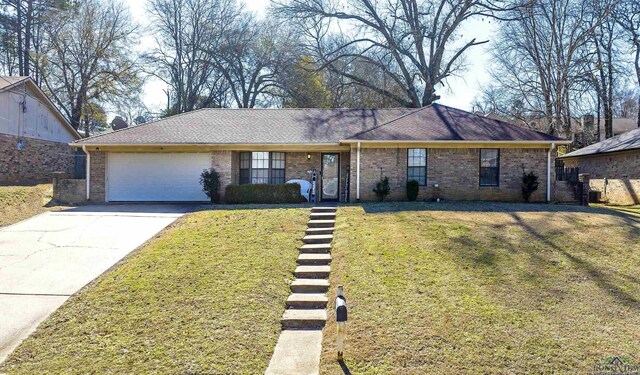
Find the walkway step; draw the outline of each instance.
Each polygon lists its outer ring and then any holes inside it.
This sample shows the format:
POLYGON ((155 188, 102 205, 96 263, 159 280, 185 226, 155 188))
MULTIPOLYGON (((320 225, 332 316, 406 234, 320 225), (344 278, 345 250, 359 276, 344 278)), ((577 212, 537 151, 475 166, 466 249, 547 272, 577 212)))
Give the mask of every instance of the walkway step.
POLYGON ((328 254, 310 253, 301 253, 297 259, 297 263, 301 265, 328 265, 331 261, 331 255, 327 253, 328 254))
POLYGON ((321 219, 319 220, 326 219, 335 219, 336 215, 336 213, 334 212, 327 212, 313 213, 313 211, 310 215, 310 217, 312 220, 317 219, 321 219))
POLYGON ((314 213, 327 212, 331 212, 335 213, 337 209, 337 207, 333 206, 317 206, 312 208, 311 212, 314 213))
POLYGON ((328 278, 330 271, 330 266, 326 265, 301 265, 296 268, 294 272, 296 278, 306 278, 310 279, 317 278, 317 279, 328 278))
POLYGON ((267 369, 264 375, 315 375, 319 374, 319 365, 322 346, 322 342, 323 334, 321 329, 313 330, 286 330, 282 331, 267 369))
POLYGON ((331 244, 305 244, 299 247, 300 252, 305 253, 330 253, 331 249, 331 244))
POLYGON ((308 235, 328 234, 333 234, 333 233, 335 229, 334 227, 328 227, 326 228, 307 228, 305 234, 308 235))
POLYGON ((321 293, 294 293, 289 296, 286 302, 287 308, 308 309, 325 309, 328 302, 328 298, 325 294, 321 293))
POLYGON ((335 226, 335 220, 311 220, 307 222, 308 228, 331 228, 335 226))
POLYGON ((284 313, 281 319, 281 322, 283 329, 306 329, 321 328, 325 325, 327 318, 326 309, 287 309, 284 313))
POLYGON ((325 279, 296 279, 291 283, 290 288, 293 293, 326 293, 329 288, 329 281, 325 279))
POLYGON ((330 243, 333 239, 333 235, 331 234, 316 234, 312 235, 307 235, 303 237, 303 242, 306 244, 313 244, 330 243))

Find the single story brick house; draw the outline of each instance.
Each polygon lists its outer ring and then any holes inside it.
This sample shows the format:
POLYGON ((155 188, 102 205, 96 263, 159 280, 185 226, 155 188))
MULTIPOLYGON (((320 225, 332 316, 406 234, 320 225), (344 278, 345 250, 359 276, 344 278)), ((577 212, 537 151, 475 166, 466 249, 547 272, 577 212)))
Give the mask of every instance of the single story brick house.
POLYGON ((31 78, 19 76, 0 76, 0 182, 10 182, 30 180, 50 180, 53 171, 66 172, 70 175, 74 174, 75 162, 74 157, 75 149, 69 146, 69 142, 80 139, 80 135, 76 131, 31 78))
POLYGON ((592 191, 597 191, 601 193, 601 199, 609 203, 623 205, 640 204, 640 128, 638 128, 572 152, 560 157, 563 162, 565 168, 578 168, 579 173, 589 174, 589 186, 592 191))
POLYGON ((319 172, 317 196, 320 201, 375 201, 374 186, 385 175, 391 180, 391 200, 405 200, 407 180, 417 180, 420 185, 419 199, 522 201, 521 186, 522 167, 540 176, 540 187, 533 197, 535 201, 551 201, 552 177, 556 146, 570 141, 501 121, 486 118, 442 105, 434 104, 419 109, 203 109, 70 143, 88 153, 87 198, 96 202, 135 201, 207 201, 198 181, 201 170, 213 167, 220 173, 222 188, 230 184, 265 183, 282 183, 292 179, 311 180, 310 170, 319 172))

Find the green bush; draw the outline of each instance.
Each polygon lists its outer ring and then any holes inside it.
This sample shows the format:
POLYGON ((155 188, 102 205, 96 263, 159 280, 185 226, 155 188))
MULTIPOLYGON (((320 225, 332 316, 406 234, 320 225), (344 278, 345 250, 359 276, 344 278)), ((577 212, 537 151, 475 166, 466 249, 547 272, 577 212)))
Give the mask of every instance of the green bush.
POLYGON ((373 190, 377 197, 378 197, 379 201, 383 201, 386 196, 390 193, 390 189, 389 178, 385 176, 380 181, 376 183, 376 187, 373 190))
POLYGON ((419 188, 419 182, 415 180, 411 180, 407 182, 406 187, 407 199, 410 201, 416 201, 418 196, 419 188))
POLYGON ((267 204, 286 203, 297 203, 306 202, 306 200, 300 193, 300 184, 247 184, 245 185, 227 185, 225 192, 225 203, 230 204, 238 204, 261 203, 267 204))
POLYGON ((203 187, 203 190, 210 199, 212 203, 219 203, 219 192, 220 186, 219 175, 215 169, 211 168, 203 171, 200 177, 200 183, 203 187))
POLYGON ((533 173, 533 171, 526 173, 523 166, 522 185, 522 194, 525 202, 529 202, 531 196, 538 188, 539 184, 538 180, 538 176, 533 173))

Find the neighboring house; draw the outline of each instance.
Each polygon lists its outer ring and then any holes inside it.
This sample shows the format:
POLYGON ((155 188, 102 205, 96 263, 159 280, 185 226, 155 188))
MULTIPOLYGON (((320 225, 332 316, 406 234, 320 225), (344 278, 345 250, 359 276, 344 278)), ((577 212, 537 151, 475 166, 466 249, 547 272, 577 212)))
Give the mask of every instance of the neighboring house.
POLYGON ((50 179, 53 171, 67 172, 73 176, 75 165, 74 155, 76 150, 67 144, 81 138, 78 134, 35 83, 28 77, 0 76, 0 182, 6 182, 50 179))
POLYGON ((565 168, 578 168, 579 173, 588 173, 590 178, 590 190, 601 192, 601 199, 613 204, 640 204, 640 129, 636 129, 594 144, 567 154, 560 158, 564 164, 565 168))
POLYGON ((71 145, 82 148, 89 154, 88 195, 92 201, 207 201, 198 180, 202 170, 213 167, 220 173, 222 189, 231 184, 264 183, 281 183, 293 179, 311 180, 311 170, 318 171, 318 200, 369 201, 376 199, 373 189, 382 176, 389 177, 392 189, 389 199, 406 199, 406 182, 412 178, 420 182, 420 199, 482 200, 521 201, 521 178, 523 170, 536 172, 540 179, 540 188, 532 198, 537 201, 550 200, 555 147, 568 141, 508 123, 485 118, 454 108, 435 104, 419 109, 204 109, 77 141, 71 145))

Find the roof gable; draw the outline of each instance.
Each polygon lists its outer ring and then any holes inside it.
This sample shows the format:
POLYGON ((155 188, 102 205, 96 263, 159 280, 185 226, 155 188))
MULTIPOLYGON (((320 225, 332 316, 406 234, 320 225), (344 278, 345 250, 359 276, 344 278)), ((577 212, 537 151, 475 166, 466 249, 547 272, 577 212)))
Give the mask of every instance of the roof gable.
POLYGON ((437 104, 432 104, 387 123, 358 134, 349 140, 372 141, 550 141, 562 141, 562 139, 548 134, 528 129, 521 126, 498 120, 481 116, 465 111, 437 104))
POLYGON ((0 92, 11 90, 22 85, 26 85, 30 92, 38 98, 61 122, 66 130, 77 140, 82 138, 80 134, 73 128, 67 119, 58 109, 49 98, 31 78, 27 76, 0 76, 0 92))

